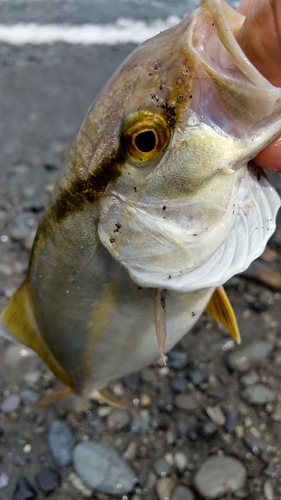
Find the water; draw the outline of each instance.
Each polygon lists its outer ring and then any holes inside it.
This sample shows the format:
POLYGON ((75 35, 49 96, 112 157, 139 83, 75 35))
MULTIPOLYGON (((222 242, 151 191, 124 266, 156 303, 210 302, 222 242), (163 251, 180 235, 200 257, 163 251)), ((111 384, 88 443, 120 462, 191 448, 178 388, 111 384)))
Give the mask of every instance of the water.
MULTIPOLYGON (((18 45, 24 45, 28 43, 37 44, 60 42, 75 44, 89 45, 98 44, 113 45, 125 43, 140 43, 145 40, 177 23, 198 6, 200 0, 176 0, 172 2, 168 0, 102 0, 98 1, 88 0, 36 0, 0 0, 0 41, 18 45)), ((237 6, 238 1, 230 0, 229 3, 233 6, 237 6)))

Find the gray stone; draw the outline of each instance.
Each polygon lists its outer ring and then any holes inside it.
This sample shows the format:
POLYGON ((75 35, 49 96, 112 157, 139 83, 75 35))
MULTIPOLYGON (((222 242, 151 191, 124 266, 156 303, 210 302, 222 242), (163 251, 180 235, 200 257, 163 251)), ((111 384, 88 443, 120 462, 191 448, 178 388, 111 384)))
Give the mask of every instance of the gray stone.
POLYGON ((174 399, 174 403, 177 408, 182 410, 189 411, 194 411, 199 407, 198 403, 195 398, 191 395, 183 394, 177 394, 174 399))
POLYGON ((177 468, 180 472, 184 471, 186 468, 188 463, 186 455, 182 452, 176 452, 174 455, 174 461, 177 468))
POLYGON ((20 405, 21 399, 19 395, 17 394, 13 394, 7 397, 1 402, 0 409, 3 413, 12 413, 18 409, 20 405))
POLYGON ((172 495, 171 500, 194 500, 194 495, 191 489, 181 485, 177 487, 172 495))
POLYGON ((119 410, 115 409, 108 415, 107 420, 107 424, 110 429, 116 429, 120 430, 130 423, 130 418, 127 412, 123 410, 119 410))
POLYGON ((9 483, 9 476, 4 472, 3 471, 0 475, 0 489, 4 489, 9 483))
POLYGON ((186 369, 185 374, 186 372, 186 377, 196 386, 200 386, 200 385, 208 380, 208 375, 206 370, 198 366, 191 364, 189 364, 186 369))
POLYGON ((272 446, 264 441, 259 435, 260 434, 255 435, 253 432, 249 431, 245 433, 244 440, 245 443, 248 447, 255 455, 259 456, 263 454, 267 454, 271 452, 272 450, 272 446))
POLYGON ((251 370, 243 375, 240 379, 241 384, 245 387, 258 383, 259 379, 257 372, 255 370, 251 370))
POLYGON ((239 372, 244 372, 259 365, 263 360, 269 357, 273 350, 273 346, 270 342, 258 340, 250 343, 246 345, 242 345, 236 348, 229 354, 227 359, 230 367, 232 369, 239 372))
POLYGON ((245 482, 247 474, 245 467, 241 462, 234 458, 227 456, 211 456, 202 465, 195 476, 194 481, 196 488, 201 495, 207 499, 216 499, 225 494, 234 492, 242 488, 245 482))
POLYGON ((206 408, 206 412, 213 423, 214 424, 220 426, 224 426, 226 422, 226 418, 219 405, 218 406, 212 407, 208 407, 206 408))
POLYGON ((171 465, 163 458, 158 458, 154 463, 154 469, 158 476, 164 477, 170 474, 171 470, 171 465))
POLYGON ((27 389, 23 389, 20 394, 21 396, 22 403, 27 405, 30 404, 35 404, 39 401, 40 397, 40 395, 36 392, 30 389, 26 388, 27 389))
POLYGON ((74 448, 73 456, 74 466, 76 472, 80 478, 88 487, 103 493, 114 495, 121 495, 130 492, 134 486, 134 475, 132 470, 124 459, 113 449, 101 443, 88 441, 80 443, 74 448))
POLYGON ((271 389, 267 387, 262 384, 256 384, 246 388, 242 393, 242 396, 245 400, 254 405, 264 405, 268 403, 273 402, 275 399, 275 394, 271 389))
POLYGON ((131 429, 134 433, 143 434, 149 432, 151 428, 150 423, 151 425, 151 420, 150 415, 148 410, 141 410, 138 415, 135 416, 132 420, 131 425, 131 429))
POLYGON ((55 420, 50 426, 47 438, 54 459, 58 467, 66 467, 72 463, 72 452, 75 442, 72 432, 69 426, 66 421, 62 420, 55 420))
POLYGON ((180 370, 184 368, 187 365, 188 361, 188 354, 185 349, 183 349, 180 345, 176 345, 172 350, 167 353, 168 360, 167 363, 169 367, 175 370, 180 370))
POLYGON ((266 500, 274 500, 275 498, 274 490, 272 484, 268 479, 264 484, 263 487, 263 492, 266 500))

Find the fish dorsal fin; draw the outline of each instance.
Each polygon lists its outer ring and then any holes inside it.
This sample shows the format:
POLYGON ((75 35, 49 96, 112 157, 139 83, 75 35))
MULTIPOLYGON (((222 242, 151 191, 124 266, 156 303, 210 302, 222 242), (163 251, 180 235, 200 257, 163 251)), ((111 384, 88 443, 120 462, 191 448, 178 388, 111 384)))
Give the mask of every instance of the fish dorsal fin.
POLYGON ((216 321, 221 323, 226 328, 230 335, 234 338, 237 343, 240 343, 240 335, 234 312, 226 294, 223 287, 221 286, 216 288, 212 296, 205 309, 216 321))
POLYGON ((56 377, 69 387, 73 387, 73 382, 70 376, 68 375, 55 358, 44 341, 41 334, 35 318, 34 310, 31 295, 29 290, 29 286, 26 280, 17 290, 10 300, 0 317, 0 324, 6 331, 20 342, 36 351, 54 373, 56 377))

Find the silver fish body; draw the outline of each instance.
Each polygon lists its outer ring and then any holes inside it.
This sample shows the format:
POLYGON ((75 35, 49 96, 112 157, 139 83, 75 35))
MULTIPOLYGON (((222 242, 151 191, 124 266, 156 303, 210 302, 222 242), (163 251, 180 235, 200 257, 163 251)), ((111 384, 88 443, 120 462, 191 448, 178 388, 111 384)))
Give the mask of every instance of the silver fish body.
POLYGON ((88 112, 62 171, 40 225, 33 248, 27 279, 13 297, 2 315, 2 325, 15 337, 36 349, 58 376, 77 391, 86 395, 113 379, 139 369, 160 357, 155 331, 155 290, 158 290, 167 325, 166 350, 170 349, 193 325, 204 309, 214 290, 236 273, 245 269, 263 250, 275 227, 275 216, 281 202, 261 170, 248 163, 281 129, 281 91, 265 80, 245 57, 234 38, 244 18, 219 0, 203 0, 200 7, 183 22, 146 42, 135 50, 113 76, 88 112))

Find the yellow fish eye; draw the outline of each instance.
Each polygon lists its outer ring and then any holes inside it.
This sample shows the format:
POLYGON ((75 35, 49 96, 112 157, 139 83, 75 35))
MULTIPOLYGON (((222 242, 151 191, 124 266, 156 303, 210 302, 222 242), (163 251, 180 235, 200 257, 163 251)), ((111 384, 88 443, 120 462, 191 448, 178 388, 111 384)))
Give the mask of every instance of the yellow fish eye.
POLYGON ((160 155, 164 152, 169 142, 170 136, 170 130, 164 117, 160 115, 147 111, 130 114, 123 123, 121 134, 121 143, 125 151, 131 160, 135 163, 144 164, 141 162, 145 162, 158 159, 160 155))

